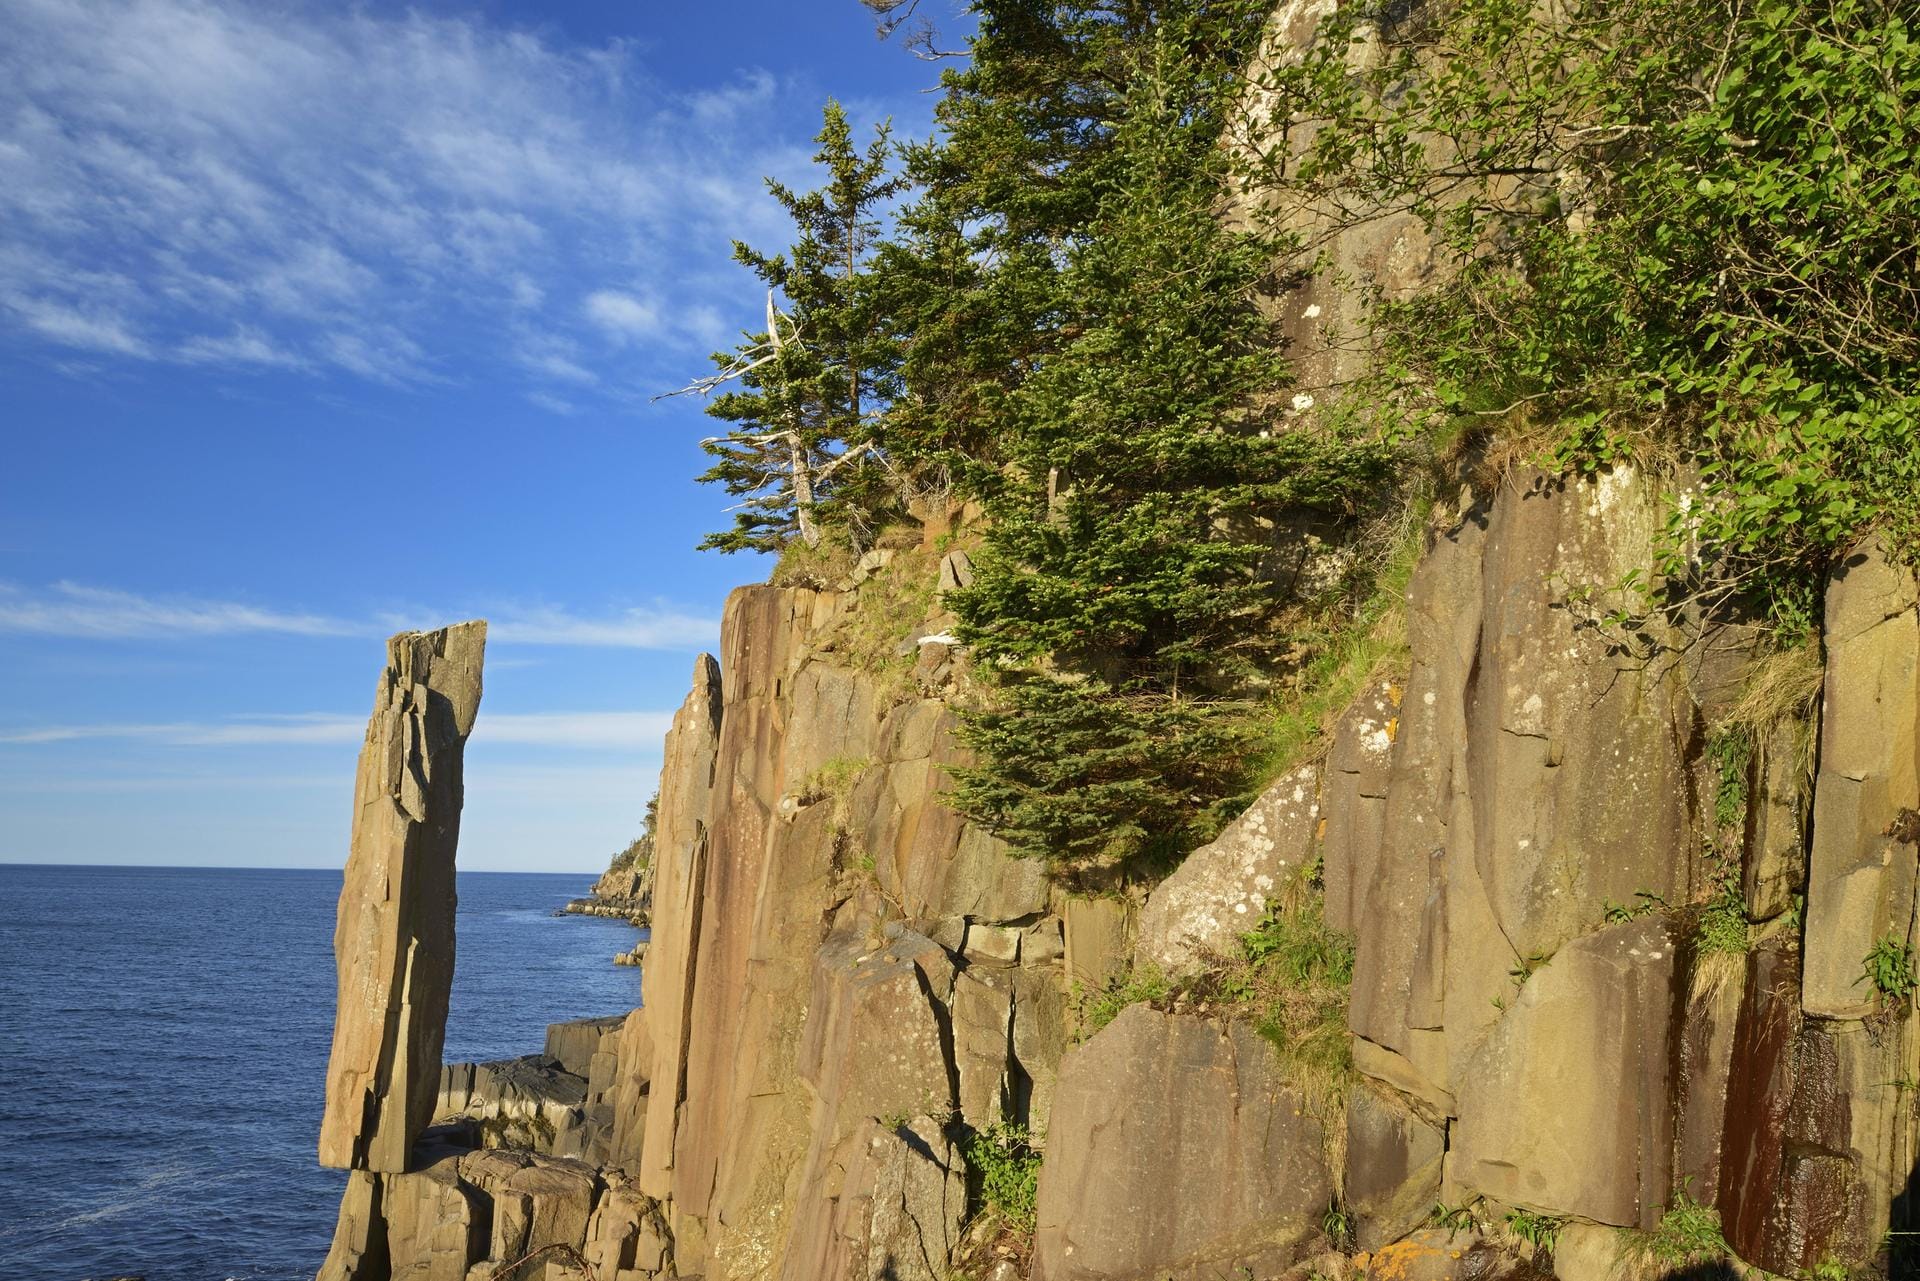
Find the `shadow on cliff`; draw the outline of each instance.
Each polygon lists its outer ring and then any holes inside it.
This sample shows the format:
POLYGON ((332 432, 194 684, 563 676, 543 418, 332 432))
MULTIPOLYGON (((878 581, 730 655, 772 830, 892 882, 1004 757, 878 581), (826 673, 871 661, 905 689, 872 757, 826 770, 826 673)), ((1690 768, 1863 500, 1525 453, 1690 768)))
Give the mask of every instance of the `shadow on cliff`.
POLYGON ((1887 1275, 1890 1281, 1920 1281, 1920 1223, 1915 1223, 1920 1217, 1920 1165, 1909 1176, 1904 1188, 1893 1200, 1888 1239, 1887 1275))

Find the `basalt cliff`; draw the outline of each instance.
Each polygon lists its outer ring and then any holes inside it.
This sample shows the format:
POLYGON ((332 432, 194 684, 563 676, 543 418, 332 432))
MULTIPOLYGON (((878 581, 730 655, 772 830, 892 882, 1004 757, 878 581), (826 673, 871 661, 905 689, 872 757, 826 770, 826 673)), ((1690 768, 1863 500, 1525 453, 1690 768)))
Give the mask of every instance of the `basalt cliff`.
MULTIPOLYGON (((1869 538, 1832 563, 1813 644, 1782 653, 1736 617, 1677 618, 1623 634, 1593 607, 1594 590, 1656 572, 1663 513, 1698 477, 1621 465, 1567 475, 1465 453, 1423 521, 1413 571, 1357 692, 1240 816, 1158 883, 1091 892, 1021 858, 948 806, 958 716, 976 683, 942 596, 968 583, 975 511, 928 505, 845 571, 740 588, 727 601, 719 656, 702 656, 667 739, 653 835, 643 1007, 617 1019, 555 1026, 541 1056, 441 1069, 430 1109, 420 1056, 437 1057, 450 943, 406 880, 397 909, 368 917, 359 897, 389 884, 360 842, 388 845, 449 868, 468 700, 438 691, 441 640, 397 648, 369 753, 341 928, 342 998, 372 996, 337 1042, 323 1158, 354 1170, 322 1281, 703 1277, 713 1281, 1131 1281, 1364 1275, 1386 1281, 1530 1274, 1596 1281, 1755 1269, 1783 1276, 1914 1273, 1920 1072, 1910 981, 1920 832, 1920 591, 1896 548, 1869 538), (1351 952, 1334 1015, 1338 1044, 1311 1065, 1283 1051, 1231 975, 1276 903, 1303 892, 1351 952)), ((1294 356, 1320 385, 1338 384, 1346 354, 1328 341, 1357 290, 1414 291, 1434 268, 1424 231, 1412 217, 1376 219, 1332 239, 1327 269, 1284 301, 1294 356)), ((1282 39, 1308 40, 1318 9, 1290 3, 1275 20, 1282 39)), ((1301 533, 1300 557, 1336 555, 1301 533)))

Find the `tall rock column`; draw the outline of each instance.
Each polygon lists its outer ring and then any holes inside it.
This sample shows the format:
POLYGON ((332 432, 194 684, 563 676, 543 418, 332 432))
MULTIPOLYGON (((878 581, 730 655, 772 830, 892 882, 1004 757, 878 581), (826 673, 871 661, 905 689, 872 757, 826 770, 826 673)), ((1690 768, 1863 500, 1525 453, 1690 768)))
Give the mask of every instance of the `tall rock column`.
POLYGON ((334 938, 338 983, 337 1010, 319 1144, 319 1160, 325 1166, 383 1173, 404 1172, 414 1143, 432 1118, 454 962, 455 857, 463 795, 463 750, 479 707, 486 622, 474 621, 431 632, 409 632, 392 637, 358 766, 352 835, 334 938))

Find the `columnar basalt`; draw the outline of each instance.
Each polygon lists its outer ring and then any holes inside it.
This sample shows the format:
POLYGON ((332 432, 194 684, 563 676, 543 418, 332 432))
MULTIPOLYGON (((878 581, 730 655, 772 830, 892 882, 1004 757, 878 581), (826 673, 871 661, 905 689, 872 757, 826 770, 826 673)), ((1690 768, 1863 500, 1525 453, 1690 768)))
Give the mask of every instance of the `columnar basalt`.
POLYGON ((403 633, 391 638, 356 776, 353 827, 334 940, 338 979, 338 1002, 319 1145, 321 1164, 360 1171, 396 1173, 408 1170, 411 1149, 432 1116, 440 1077, 445 1021, 454 965, 455 860, 463 795, 463 751, 480 703, 486 623, 478 621, 430 632, 403 633))

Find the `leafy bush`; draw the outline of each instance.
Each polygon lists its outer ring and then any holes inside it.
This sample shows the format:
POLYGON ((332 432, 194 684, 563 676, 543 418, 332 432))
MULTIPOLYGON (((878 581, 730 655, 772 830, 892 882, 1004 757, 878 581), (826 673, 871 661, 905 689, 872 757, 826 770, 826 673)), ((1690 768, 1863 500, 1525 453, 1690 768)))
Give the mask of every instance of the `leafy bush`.
POLYGON ((1084 1040, 1107 1026, 1125 1008, 1134 1004, 1159 1002, 1172 995, 1175 986, 1156 966, 1129 969, 1110 980, 1104 987, 1090 992, 1076 990, 1076 1003, 1080 1026, 1079 1037, 1084 1040))
POLYGON ((1033 1146, 1026 1126, 1011 1122, 999 1122, 974 1132, 963 1141, 962 1149, 967 1165, 978 1181, 980 1199, 984 1208, 1018 1231, 1030 1233, 1035 1225, 1037 1183, 1043 1155, 1033 1146))
POLYGON ((1695 934, 1697 951, 1703 955, 1744 955, 1750 948, 1750 932, 1744 896, 1736 876, 1729 874, 1722 877, 1713 897, 1701 909, 1695 934))
POLYGON ((1635 1253, 1645 1260, 1673 1270, 1725 1259, 1731 1254, 1723 1235, 1718 1210, 1694 1200, 1684 1190, 1678 1193, 1653 1230, 1634 1234, 1635 1253))
POLYGON ((1867 983, 1890 1003, 1897 1004, 1906 1000, 1920 983, 1915 974, 1915 957, 1913 947, 1902 939, 1890 934, 1876 942, 1863 961, 1863 973, 1856 983, 1867 983))
POLYGON ((1540 1214, 1523 1209, 1516 1209, 1505 1216, 1506 1227, 1516 1237, 1537 1249, 1551 1252, 1566 1221, 1564 1217, 1540 1214))
POLYGON ((1714 815, 1717 825, 1723 829, 1732 828, 1744 819, 1749 797, 1749 777, 1754 751, 1752 738, 1742 727, 1721 728, 1707 740, 1707 755, 1714 769, 1714 815))
POLYGON ((1378 308, 1374 333, 1383 354, 1369 401, 1434 432, 1455 430, 1462 419, 1513 430, 1558 426, 1560 463, 1588 473, 1640 455, 1698 463, 1703 482, 1673 508, 1666 569, 1685 577, 1697 553, 1720 600, 1746 590, 1792 635, 1812 627, 1817 573, 1830 553, 1877 525, 1911 554, 1920 547, 1920 295, 1909 278, 1920 196, 1909 104, 1920 85, 1920 44, 1902 0, 1843 0, 1725 7, 1714 0, 1584 0, 1548 7, 1521 0, 1463 0, 1398 24, 1358 5, 1325 22, 1318 46, 1267 71, 1275 119, 1313 138, 1307 155, 1273 178, 1289 195, 1362 218, 1408 208, 1429 220, 1455 273, 1443 288, 1378 308), (1349 44, 1379 34, 1379 56, 1355 58, 1349 44))
POLYGON ((1352 939, 1327 925, 1317 863, 1296 873, 1269 904, 1259 922, 1241 937, 1241 957, 1209 980, 1213 993, 1253 1007, 1255 1028, 1278 1051, 1292 1078, 1312 1095, 1329 1102, 1343 1097, 1351 1068, 1351 1042, 1346 1023, 1355 953, 1352 939))

